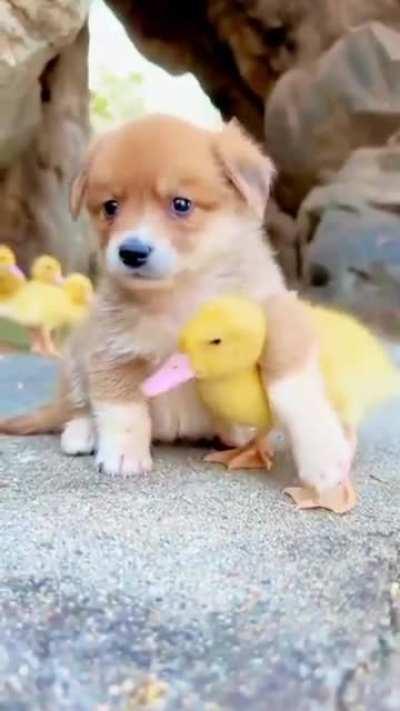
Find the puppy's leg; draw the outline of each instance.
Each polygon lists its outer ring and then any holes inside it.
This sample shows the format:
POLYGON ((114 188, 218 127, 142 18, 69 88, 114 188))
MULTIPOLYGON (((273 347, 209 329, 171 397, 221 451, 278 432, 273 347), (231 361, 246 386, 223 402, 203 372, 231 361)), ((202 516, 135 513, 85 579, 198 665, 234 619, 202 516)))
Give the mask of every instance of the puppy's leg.
POLYGON ((266 305, 268 324, 267 343, 262 361, 262 371, 273 411, 288 432, 300 479, 307 484, 321 491, 334 487, 347 477, 351 459, 351 449, 337 415, 328 401, 319 364, 319 348, 318 337, 306 307, 292 293, 268 298, 266 305))
POLYGON ((150 449, 151 445, 151 422, 148 405, 140 395, 137 386, 142 380, 133 366, 124 365, 110 370, 96 367, 90 375, 91 394, 98 438, 97 463, 99 470, 111 475, 129 476, 150 471, 152 466, 150 449))
POLYGON ((84 411, 81 413, 77 412, 66 424, 61 436, 61 448, 64 453, 72 456, 76 456, 88 454, 92 454, 95 449, 95 429, 93 419, 89 413, 84 411))
POLYGON ((131 475, 145 473, 151 470, 152 464, 150 451, 151 433, 150 417, 146 403, 131 401, 118 403, 109 401, 97 401, 94 405, 98 434, 97 464, 100 471, 112 475, 119 475, 126 477, 131 475))

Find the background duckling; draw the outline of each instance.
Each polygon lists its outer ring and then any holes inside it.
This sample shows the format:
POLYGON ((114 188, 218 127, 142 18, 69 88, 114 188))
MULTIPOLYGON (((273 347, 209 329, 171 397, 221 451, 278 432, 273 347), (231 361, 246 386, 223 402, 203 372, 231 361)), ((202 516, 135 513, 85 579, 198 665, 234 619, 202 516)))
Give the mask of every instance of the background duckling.
POLYGON ((94 292, 93 286, 89 278, 80 273, 71 273, 64 279, 63 288, 69 298, 71 306, 69 321, 72 324, 79 323, 86 315, 93 298, 94 292))
POLYGON ((63 282, 63 276, 60 262, 54 257, 50 255, 42 255, 34 260, 31 266, 30 275, 32 280, 47 284, 60 286, 63 282))
POLYGON ((15 264, 7 265, 0 263, 0 309, 2 304, 6 304, 11 297, 26 283, 26 279, 23 273, 15 264))
MULTIPOLYGON (((1 345, 12 349, 15 347, 27 347, 27 342, 25 329, 8 319, 0 318, 0 333, 1 345)), ((0 246, 0 268, 4 268, 12 270, 19 276, 19 280, 25 281, 25 277, 22 271, 17 266, 15 254, 11 248, 6 245, 2 244, 0 246)), ((0 292, 0 301, 2 296, 0 292)))
POLYGON ((51 332, 70 322, 72 306, 67 293, 59 287, 36 280, 25 281, 22 275, 17 275, 15 266, 2 267, 0 271, 0 316, 15 322, 28 330, 32 352, 50 356, 58 355, 52 339, 51 332))
POLYGON ((14 253, 12 249, 6 245, 0 244, 0 266, 12 266, 16 265, 16 258, 14 253))
POLYGON ((72 273, 64 279, 62 287, 68 298, 69 302, 69 311, 68 322, 60 329, 58 329, 55 335, 55 341, 60 347, 72 329, 84 319, 88 312, 94 295, 94 291, 93 286, 89 278, 80 273, 72 273))
MULTIPOLYGON (((260 339, 264 342, 267 337, 266 313, 255 303, 243 298, 225 297, 216 300, 202 308, 184 329, 180 341, 181 354, 173 356, 156 374, 145 381, 142 389, 146 395, 153 396, 194 376, 198 378, 200 396, 214 413, 229 420, 249 424, 252 408, 247 382, 241 379, 242 367, 255 370, 259 378, 252 381, 252 388, 258 388, 267 402, 267 396, 261 383, 257 362, 261 354, 260 339), (231 395, 235 389, 238 395, 231 395)), ((369 411, 390 397, 400 392, 400 380, 399 373, 379 341, 353 317, 327 308, 308 305, 320 337, 321 349, 321 366, 328 396, 340 417, 349 439, 349 470, 356 443, 356 431, 369 411)), ((355 494, 346 476, 344 485, 334 492, 314 492, 304 487, 293 487, 285 490, 301 508, 321 506, 340 512, 348 510, 355 505, 355 494)), ((274 420, 270 417, 270 427, 274 420)))

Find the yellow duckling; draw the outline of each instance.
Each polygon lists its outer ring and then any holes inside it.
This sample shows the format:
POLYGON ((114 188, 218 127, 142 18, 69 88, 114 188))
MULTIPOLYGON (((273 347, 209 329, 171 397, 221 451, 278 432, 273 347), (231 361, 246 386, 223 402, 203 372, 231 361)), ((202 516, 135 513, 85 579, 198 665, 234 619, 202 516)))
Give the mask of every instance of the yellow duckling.
POLYGON ((0 266, 12 266, 16 265, 16 258, 14 253, 12 249, 6 245, 0 245, 0 266))
POLYGON ((62 270, 60 263, 56 258, 50 255, 42 255, 34 260, 31 267, 31 279, 45 284, 56 285, 60 286, 63 282, 62 270))
POLYGON ((26 283, 26 279, 23 273, 15 264, 5 265, 0 263, 0 307, 4 303, 17 291, 26 283))
POLYGON ((70 315, 70 323, 75 324, 80 322, 84 318, 87 313, 92 300, 94 292, 92 284, 89 278, 80 273, 72 273, 66 277, 63 284, 63 289, 69 298, 71 306, 70 315))
POLYGON ((21 272, 14 266, 0 267, 0 317, 7 318, 26 328, 30 336, 32 351, 44 355, 57 355, 51 336, 52 331, 70 323, 72 319, 72 308, 70 300, 66 292, 57 286, 33 280, 26 282, 21 272))
MULTIPOLYGON (((217 299, 203 306, 184 328, 179 343, 181 352, 175 355, 142 385, 145 396, 152 397, 193 377, 197 377, 200 396, 216 417, 231 423, 256 426, 264 441, 265 433, 274 425, 267 397, 260 376, 258 364, 267 334, 267 321, 265 311, 256 303, 244 298, 227 296, 217 299)), ((327 308, 308 305, 320 336, 321 348, 321 367, 328 394, 355 448, 355 434, 362 420, 371 409, 400 391, 400 375, 377 339, 353 317, 327 308)), ((355 496, 350 484, 346 483, 341 490, 318 495, 301 486, 286 490, 301 507, 322 506, 340 512, 348 510, 354 506, 355 496)), ((257 438, 256 443, 249 449, 237 451, 212 455, 211 460, 225 462, 231 467, 254 465, 257 461, 257 452, 265 463, 270 463, 270 452, 260 449, 261 439, 257 438)))
POLYGON ((180 338, 181 353, 175 354, 159 372, 146 381, 145 388, 147 395, 151 396, 178 384, 189 378, 197 377, 200 397, 218 421, 255 428, 259 434, 252 446, 213 453, 206 460, 226 464, 230 469, 271 467, 272 453, 266 444, 265 435, 273 426, 273 419, 257 364, 264 346, 267 333, 265 311, 256 302, 229 296, 207 303, 185 327, 180 338))

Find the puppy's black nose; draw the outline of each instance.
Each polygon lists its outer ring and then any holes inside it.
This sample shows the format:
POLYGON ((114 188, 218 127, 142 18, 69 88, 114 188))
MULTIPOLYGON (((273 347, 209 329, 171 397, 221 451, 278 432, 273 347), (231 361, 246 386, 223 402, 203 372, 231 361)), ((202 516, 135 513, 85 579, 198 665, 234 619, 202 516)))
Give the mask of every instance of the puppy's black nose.
POLYGON ((147 243, 142 241, 139 238, 134 237, 126 239, 124 242, 122 242, 119 248, 119 257, 123 264, 128 267, 134 269, 144 266, 153 250, 153 247, 147 243))

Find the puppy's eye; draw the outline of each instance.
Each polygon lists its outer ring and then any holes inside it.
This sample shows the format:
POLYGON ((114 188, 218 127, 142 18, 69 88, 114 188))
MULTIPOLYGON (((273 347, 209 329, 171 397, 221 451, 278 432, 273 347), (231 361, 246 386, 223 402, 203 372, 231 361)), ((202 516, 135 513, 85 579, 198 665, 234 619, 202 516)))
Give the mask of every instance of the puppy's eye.
POLYGON ((221 344, 222 340, 221 338, 216 338, 209 341, 209 345, 217 345, 221 344))
POLYGON ((171 204, 171 209, 174 215, 181 217, 185 217, 192 211, 193 205, 192 201, 186 197, 177 196, 172 199, 171 204))
POLYGON ((104 214, 106 218, 111 219, 116 216, 119 210, 119 203, 117 200, 112 199, 105 201, 102 205, 103 214, 104 214))

